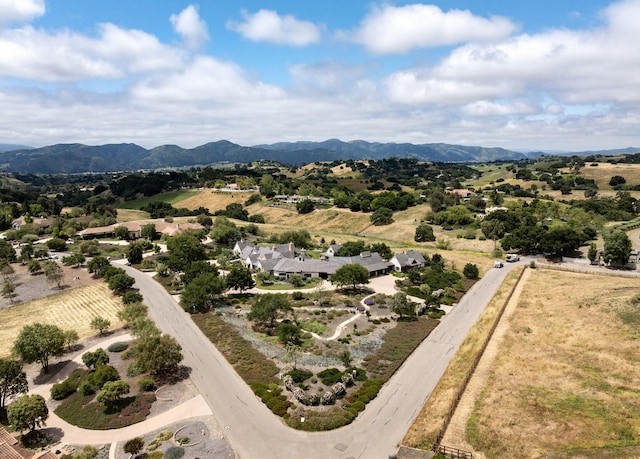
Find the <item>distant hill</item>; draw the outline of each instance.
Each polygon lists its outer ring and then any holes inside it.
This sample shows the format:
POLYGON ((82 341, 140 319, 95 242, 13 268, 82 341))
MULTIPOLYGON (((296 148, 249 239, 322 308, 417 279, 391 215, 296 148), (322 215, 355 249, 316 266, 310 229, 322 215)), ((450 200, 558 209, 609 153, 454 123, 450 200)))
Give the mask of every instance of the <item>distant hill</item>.
POLYGON ((38 148, 25 148, 0 152, 0 170, 23 173, 51 174, 148 170, 202 166, 218 163, 246 163, 258 160, 271 160, 286 164, 299 165, 313 162, 355 159, 381 159, 389 157, 415 158, 422 161, 453 162, 483 162, 499 160, 516 160, 539 155, 543 153, 522 153, 500 148, 454 145, 439 143, 418 145, 407 143, 374 143, 361 140, 345 142, 334 138, 321 142, 301 142, 279 143, 267 145, 243 146, 224 140, 208 143, 188 150, 176 145, 164 145, 149 149, 133 144, 110 144, 98 146, 89 146, 81 144, 59 144, 38 148))
POLYGON ((6 144, 0 143, 0 152, 5 152, 15 150, 21 150, 32 149, 33 147, 28 146, 24 145, 10 144, 6 144))

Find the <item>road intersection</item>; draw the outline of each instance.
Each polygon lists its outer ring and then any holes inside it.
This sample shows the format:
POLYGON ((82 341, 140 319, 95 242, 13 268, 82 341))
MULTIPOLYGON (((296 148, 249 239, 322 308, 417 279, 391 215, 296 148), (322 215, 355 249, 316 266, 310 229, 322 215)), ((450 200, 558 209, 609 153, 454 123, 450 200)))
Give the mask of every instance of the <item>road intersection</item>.
POLYGON ((227 438, 238 457, 243 459, 298 458, 318 459, 335 458, 385 458, 396 453, 397 447, 469 331, 493 296, 510 270, 518 264, 510 264, 501 269, 492 269, 466 293, 460 302, 442 319, 441 323, 382 388, 379 394, 356 419, 352 424, 329 432, 304 432, 289 428, 258 399, 222 355, 200 331, 187 314, 179 306, 174 298, 146 274, 129 267, 124 267, 134 279, 149 308, 149 313, 160 329, 176 338, 183 348, 184 364, 192 369, 191 379, 223 428, 227 438))

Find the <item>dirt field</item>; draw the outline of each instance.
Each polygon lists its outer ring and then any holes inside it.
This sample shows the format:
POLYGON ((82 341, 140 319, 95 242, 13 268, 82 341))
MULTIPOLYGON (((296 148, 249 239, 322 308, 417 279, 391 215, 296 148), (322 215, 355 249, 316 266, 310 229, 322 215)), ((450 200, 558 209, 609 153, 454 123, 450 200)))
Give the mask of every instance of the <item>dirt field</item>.
MULTIPOLYGON (((591 457, 638 457, 639 451, 632 447, 640 444, 640 400, 637 395, 640 388, 637 341, 640 336, 640 310, 632 300, 638 293, 638 280, 605 276, 587 275, 540 270, 532 270, 509 322, 486 382, 467 421, 465 437, 459 442, 467 442, 488 458, 591 457)), ((449 436, 448 441, 456 441, 449 436)))
POLYGON ((235 203, 243 204, 250 197, 252 193, 239 193, 215 192, 209 189, 204 189, 199 193, 189 197, 186 199, 173 203, 174 207, 183 207, 189 209, 195 209, 202 206, 208 209, 212 213, 218 210, 224 210, 228 204, 235 203))
POLYGON ((16 284, 18 284, 14 301, 21 303, 11 306, 8 299, 3 298, 0 304, 0 357, 9 356, 14 341, 22 326, 29 323, 39 322, 58 325, 64 330, 75 329, 81 338, 93 335, 95 331, 90 328, 89 323, 93 317, 100 316, 110 320, 112 329, 122 325, 115 315, 121 304, 120 298, 114 297, 104 282, 95 282, 85 270, 78 270, 65 267, 65 289, 60 291, 46 282, 44 275, 32 276, 23 272, 24 268, 16 264, 16 284))

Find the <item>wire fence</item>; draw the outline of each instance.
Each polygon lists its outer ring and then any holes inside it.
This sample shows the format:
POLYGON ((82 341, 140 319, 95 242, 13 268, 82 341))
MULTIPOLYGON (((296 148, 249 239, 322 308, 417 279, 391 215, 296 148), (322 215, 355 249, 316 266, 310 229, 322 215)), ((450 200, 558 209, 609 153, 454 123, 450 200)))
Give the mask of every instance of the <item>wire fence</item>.
POLYGON ((467 387, 488 345, 491 340, 496 329, 512 297, 524 274, 526 267, 521 272, 516 282, 512 288, 500 309, 480 349, 475 357, 460 386, 456 395, 452 401, 450 408, 444 418, 440 429, 436 437, 433 447, 433 451, 440 452, 441 442, 448 428, 452 418, 467 387))

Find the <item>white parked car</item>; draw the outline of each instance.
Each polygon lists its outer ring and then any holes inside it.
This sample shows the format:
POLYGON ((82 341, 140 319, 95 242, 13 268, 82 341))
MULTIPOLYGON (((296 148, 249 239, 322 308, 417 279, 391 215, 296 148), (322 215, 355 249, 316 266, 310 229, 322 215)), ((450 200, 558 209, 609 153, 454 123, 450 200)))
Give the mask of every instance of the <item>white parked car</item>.
POLYGON ((509 262, 516 262, 520 260, 519 255, 515 254, 507 254, 506 257, 506 261, 509 262))
POLYGON ((502 260, 495 260, 494 263, 493 267, 496 268, 502 268, 504 266, 502 260))

